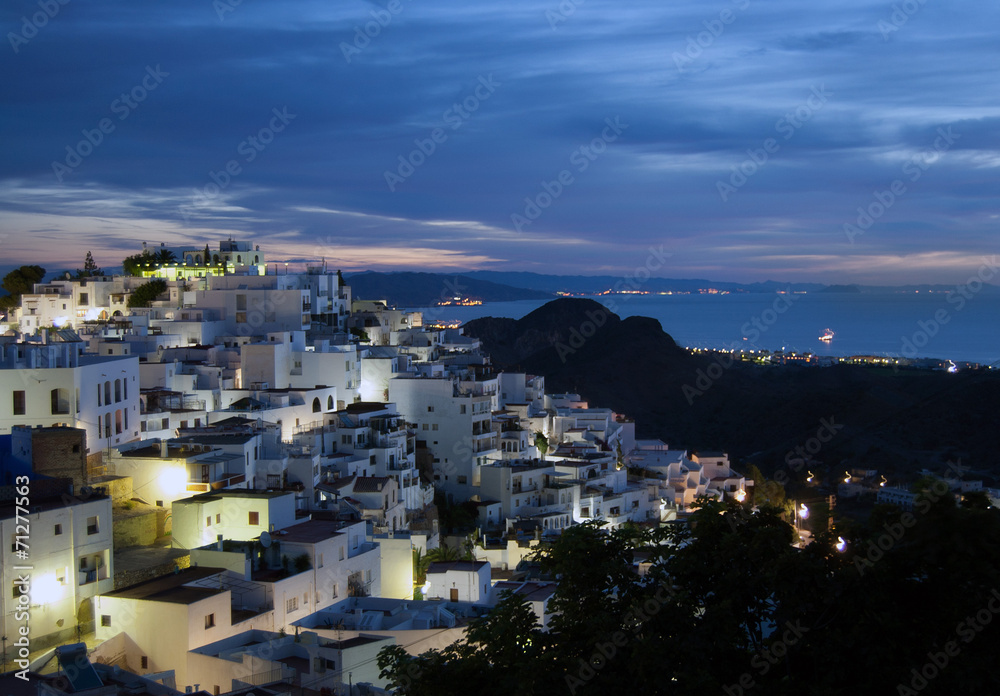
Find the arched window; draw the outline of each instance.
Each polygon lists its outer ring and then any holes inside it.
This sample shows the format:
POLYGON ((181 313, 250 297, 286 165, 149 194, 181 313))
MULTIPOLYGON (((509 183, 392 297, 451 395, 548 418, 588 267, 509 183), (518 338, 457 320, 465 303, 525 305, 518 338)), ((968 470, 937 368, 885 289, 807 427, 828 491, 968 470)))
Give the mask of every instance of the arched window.
POLYGON ((327 410, 333 411, 335 407, 334 402, 332 395, 328 396, 327 403, 327 410))
POLYGON ((254 264, 258 264, 259 262, 259 256, 255 256, 254 259, 254 264))
POLYGON ((121 379, 116 379, 114 383, 115 395, 115 403, 121 402, 122 398, 121 379))
POLYGON ((237 262, 238 264, 242 264, 242 257, 243 256, 239 255, 237 257, 237 262))
POLYGON ((122 434, 123 430, 123 419, 121 410, 116 410, 115 415, 115 434, 122 434))
POLYGON ((106 406, 112 403, 111 394, 111 381, 106 381, 104 385, 104 400, 106 406))
POLYGON ((319 398, 314 398, 312 405, 312 412, 317 413, 321 411, 321 404, 319 398))
POLYGON ((195 264, 197 265, 201 265, 202 261, 202 259, 200 254, 199 254, 195 256, 195 264))
POLYGON ((186 262, 192 265, 194 260, 192 255, 190 254, 189 253, 186 257, 186 262))

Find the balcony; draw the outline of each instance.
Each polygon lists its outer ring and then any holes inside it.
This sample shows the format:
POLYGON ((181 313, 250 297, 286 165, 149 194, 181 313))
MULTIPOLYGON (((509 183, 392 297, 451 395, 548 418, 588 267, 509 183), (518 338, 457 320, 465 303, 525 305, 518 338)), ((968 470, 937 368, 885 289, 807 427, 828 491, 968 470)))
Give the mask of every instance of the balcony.
POLYGON ((246 476, 243 474, 235 474, 220 479, 213 482, 189 482, 187 485, 187 492, 203 493, 239 485, 246 481, 246 476))

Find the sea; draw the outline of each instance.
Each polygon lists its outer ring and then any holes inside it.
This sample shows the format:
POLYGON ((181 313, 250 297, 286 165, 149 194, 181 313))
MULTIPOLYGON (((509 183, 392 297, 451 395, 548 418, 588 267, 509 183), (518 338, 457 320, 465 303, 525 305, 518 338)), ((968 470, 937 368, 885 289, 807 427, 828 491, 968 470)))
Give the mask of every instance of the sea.
MULTIPOLYGON (((941 359, 1000 367, 1000 294, 988 293, 962 295, 923 291, 874 293, 776 293, 607 295, 592 297, 623 318, 636 315, 655 318, 679 345, 691 348, 721 350, 779 350, 833 357, 859 355, 941 359), (834 336, 827 342, 819 339, 828 329, 834 336)), ((487 316, 519 319, 551 300, 527 300, 467 306, 423 307, 425 321, 466 321, 487 316)))

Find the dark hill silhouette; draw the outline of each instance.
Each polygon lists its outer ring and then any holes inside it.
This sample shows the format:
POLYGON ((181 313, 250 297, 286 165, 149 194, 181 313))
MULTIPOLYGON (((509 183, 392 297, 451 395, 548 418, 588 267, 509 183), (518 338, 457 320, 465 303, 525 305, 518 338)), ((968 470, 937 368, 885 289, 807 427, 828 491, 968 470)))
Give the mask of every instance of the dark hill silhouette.
POLYGON ((740 459, 752 458, 766 474, 783 465, 787 454, 799 447, 820 447, 813 456, 837 478, 850 467, 876 468, 890 476, 911 475, 922 467, 939 468, 945 461, 959 459, 972 468, 1000 472, 1000 430, 995 425, 995 414, 1000 411, 1000 375, 986 370, 951 373, 842 365, 832 367, 766 366, 730 361, 722 354, 693 354, 678 346, 655 320, 638 316, 622 320, 596 302, 584 299, 557 299, 519 320, 486 317, 466 323, 466 334, 480 338, 497 366, 545 376, 547 392, 574 391, 596 406, 605 406, 635 419, 638 435, 665 439, 672 447, 692 449, 723 449, 740 459), (826 422, 832 425, 834 436, 828 443, 818 443, 817 434, 826 422))

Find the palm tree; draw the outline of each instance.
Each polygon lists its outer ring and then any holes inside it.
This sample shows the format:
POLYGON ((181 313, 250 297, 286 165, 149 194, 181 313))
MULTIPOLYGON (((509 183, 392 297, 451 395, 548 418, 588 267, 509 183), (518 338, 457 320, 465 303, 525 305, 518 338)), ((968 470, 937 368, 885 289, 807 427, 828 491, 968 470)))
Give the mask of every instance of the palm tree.
POLYGON ((421 549, 415 548, 412 553, 413 557, 414 586, 421 587, 426 583, 426 572, 430 564, 430 561, 427 556, 423 555, 421 549))
POLYGON ((428 550, 425 556, 428 563, 456 561, 460 559, 460 555, 458 550, 452 547, 440 546, 436 548, 428 550))
POLYGON ((173 263, 176 261, 176 257, 172 250, 162 247, 155 254, 155 259, 159 264, 164 265, 173 263))

